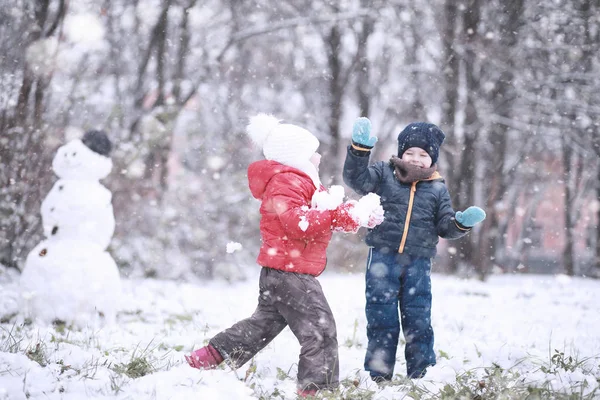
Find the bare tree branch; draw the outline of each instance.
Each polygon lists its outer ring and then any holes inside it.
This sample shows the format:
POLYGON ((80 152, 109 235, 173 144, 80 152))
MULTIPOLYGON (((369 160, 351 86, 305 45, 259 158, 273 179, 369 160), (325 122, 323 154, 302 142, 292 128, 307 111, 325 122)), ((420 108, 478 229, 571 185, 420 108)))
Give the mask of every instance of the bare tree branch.
POLYGON ((216 59, 219 64, 230 47, 235 43, 242 42, 254 37, 273 32, 294 28, 298 26, 331 23, 351 19, 361 18, 372 14, 374 10, 366 9, 360 9, 354 12, 342 13, 320 17, 312 16, 295 18, 269 24, 256 26, 233 34, 229 41, 217 56, 216 59))

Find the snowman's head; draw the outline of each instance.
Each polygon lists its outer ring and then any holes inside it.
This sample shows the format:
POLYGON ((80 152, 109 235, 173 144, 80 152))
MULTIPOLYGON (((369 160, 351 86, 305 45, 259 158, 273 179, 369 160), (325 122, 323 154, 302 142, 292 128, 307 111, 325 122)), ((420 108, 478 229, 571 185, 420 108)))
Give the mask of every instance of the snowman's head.
POLYGON ((112 162, 110 158, 94 151, 87 146, 79 139, 75 139, 59 148, 52 164, 54 172, 62 179, 75 179, 98 180, 106 177, 110 172, 112 168, 112 162))

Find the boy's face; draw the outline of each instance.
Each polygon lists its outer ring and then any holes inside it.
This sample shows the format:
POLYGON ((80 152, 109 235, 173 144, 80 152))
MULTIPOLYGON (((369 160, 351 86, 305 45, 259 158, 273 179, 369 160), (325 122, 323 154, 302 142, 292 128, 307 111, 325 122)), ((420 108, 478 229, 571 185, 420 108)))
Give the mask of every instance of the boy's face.
POLYGON ((411 147, 404 152, 401 159, 409 164, 417 166, 421 168, 429 168, 432 164, 432 160, 428 153, 423 149, 416 147, 411 147))

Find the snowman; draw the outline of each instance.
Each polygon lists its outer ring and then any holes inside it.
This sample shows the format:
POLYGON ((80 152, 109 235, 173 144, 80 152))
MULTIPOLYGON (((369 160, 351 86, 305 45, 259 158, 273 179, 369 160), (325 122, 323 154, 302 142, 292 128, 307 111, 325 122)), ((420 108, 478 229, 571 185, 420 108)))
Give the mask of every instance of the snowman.
POLYGON ((114 233, 115 223, 111 201, 112 193, 98 182, 107 176, 113 167, 109 156, 112 145, 103 131, 89 131, 80 139, 74 139, 58 149, 52 164, 53 169, 60 179, 54 185, 42 203, 41 212, 45 239, 28 254, 20 280, 24 311, 26 315, 46 323, 61 322, 82 327, 99 323, 114 322, 121 292, 121 282, 117 266, 106 250, 114 233))

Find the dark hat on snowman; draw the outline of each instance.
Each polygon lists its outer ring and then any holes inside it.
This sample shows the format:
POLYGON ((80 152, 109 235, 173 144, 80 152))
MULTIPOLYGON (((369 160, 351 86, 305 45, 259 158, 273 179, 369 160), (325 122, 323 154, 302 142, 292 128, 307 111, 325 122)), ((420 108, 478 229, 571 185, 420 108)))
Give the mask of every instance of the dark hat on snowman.
POLYGON ((81 140, 83 144, 89 148, 96 153, 109 158, 112 148, 112 144, 110 140, 105 132, 100 130, 88 130, 84 135, 81 140))
POLYGON ((416 122, 410 124, 403 129, 398 136, 398 157, 401 157, 407 149, 414 147, 420 148, 426 151, 432 159, 432 165, 437 162, 439 154, 439 150, 445 138, 445 135, 439 127, 433 124, 425 122, 416 122))

